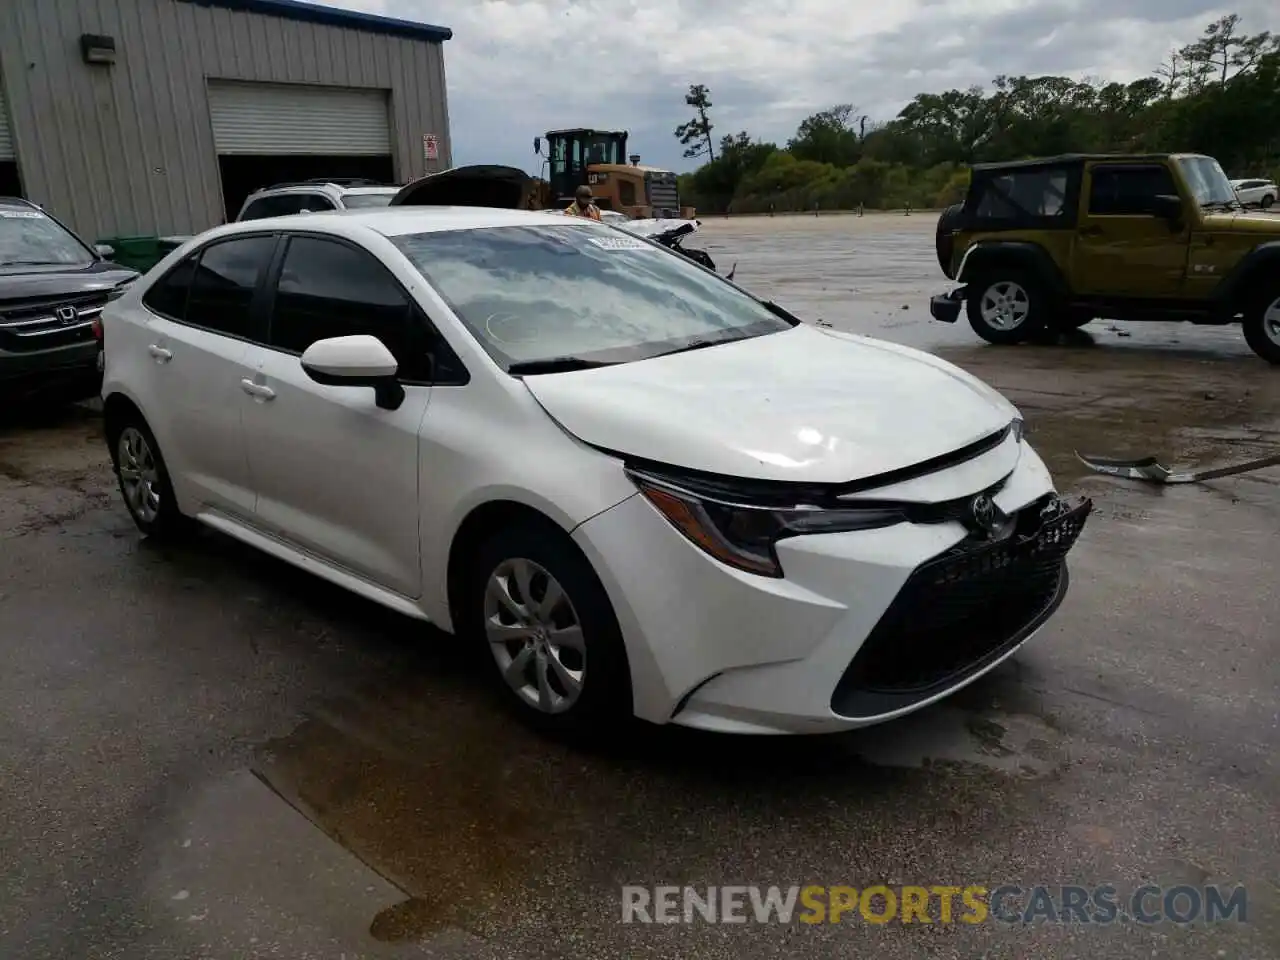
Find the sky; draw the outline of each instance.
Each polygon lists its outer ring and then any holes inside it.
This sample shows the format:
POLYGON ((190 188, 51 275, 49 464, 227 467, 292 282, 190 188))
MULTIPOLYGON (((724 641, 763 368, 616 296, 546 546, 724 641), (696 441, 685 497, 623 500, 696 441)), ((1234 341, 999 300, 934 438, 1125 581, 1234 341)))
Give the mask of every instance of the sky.
POLYGON ((995 76, 1055 74, 1120 82, 1150 75, 1172 49, 1198 38, 1208 23, 1227 13, 1239 13, 1244 32, 1280 31, 1280 2, 1272 0, 1046 0, 316 0, 329 5, 450 27, 455 36, 444 45, 454 163, 501 162, 537 172, 532 139, 549 129, 578 126, 629 130, 629 152, 641 154, 643 162, 682 171, 694 168, 672 132, 693 113, 682 101, 689 84, 703 83, 711 90, 713 137, 742 130, 782 145, 806 116, 842 102, 874 120, 889 120, 917 93, 988 84, 995 76))

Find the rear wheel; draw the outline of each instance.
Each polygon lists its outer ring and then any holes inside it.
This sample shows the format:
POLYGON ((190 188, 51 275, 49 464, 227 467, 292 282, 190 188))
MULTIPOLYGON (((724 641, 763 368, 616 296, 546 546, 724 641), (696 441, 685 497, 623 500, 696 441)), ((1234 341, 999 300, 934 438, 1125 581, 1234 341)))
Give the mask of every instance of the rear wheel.
POLYGON ((1272 283, 1265 294, 1257 297, 1245 311, 1243 329, 1246 342, 1255 353, 1272 364, 1280 365, 1280 284, 1272 283))
POLYGON ((967 312, 971 326, 977 334, 990 343, 1003 345, 1014 344, 1039 336, 1048 326, 1048 305, 1043 286, 1036 277, 1026 271, 1014 268, 998 269, 984 272, 977 280, 968 285, 967 312))
POLYGON ((619 627, 606 592, 585 558, 560 530, 547 526, 523 524, 494 534, 478 550, 467 583, 462 621, 491 651, 495 679, 507 704, 531 725, 556 733, 579 737, 607 729, 631 714, 631 693, 628 663, 619 627))
POLYGON ((113 465, 126 506, 139 530, 147 536, 159 539, 173 539, 189 531, 192 522, 179 511, 168 471, 153 434, 140 416, 132 416, 115 426, 110 437, 113 465))
POLYGON ((1270 208, 1275 203, 1276 199, 1274 195, 1268 194, 1263 197, 1261 201, 1261 205, 1264 210, 1270 208))

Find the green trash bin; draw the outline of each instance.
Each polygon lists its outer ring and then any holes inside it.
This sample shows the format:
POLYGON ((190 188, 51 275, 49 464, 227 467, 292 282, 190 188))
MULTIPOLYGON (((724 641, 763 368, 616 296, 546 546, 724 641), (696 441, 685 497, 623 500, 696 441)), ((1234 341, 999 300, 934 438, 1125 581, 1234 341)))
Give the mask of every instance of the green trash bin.
POLYGON ((145 273, 167 254, 173 247, 163 243, 159 236, 136 236, 107 238, 98 242, 112 247, 114 252, 110 259, 116 263, 145 273))

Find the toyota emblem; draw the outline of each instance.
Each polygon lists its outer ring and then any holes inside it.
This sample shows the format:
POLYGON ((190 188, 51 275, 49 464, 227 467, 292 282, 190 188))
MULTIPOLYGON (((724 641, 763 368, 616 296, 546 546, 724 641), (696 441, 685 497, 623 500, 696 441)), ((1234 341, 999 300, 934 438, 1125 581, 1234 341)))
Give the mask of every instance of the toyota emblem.
POLYGON ((78 310, 73 306, 61 306, 56 309, 55 313, 58 320, 61 324, 66 325, 73 323, 78 317, 78 310))
POLYGON ((971 508, 973 519, 976 525, 989 534, 995 531, 996 525, 996 506, 989 496, 983 494, 976 497, 972 502, 971 508))

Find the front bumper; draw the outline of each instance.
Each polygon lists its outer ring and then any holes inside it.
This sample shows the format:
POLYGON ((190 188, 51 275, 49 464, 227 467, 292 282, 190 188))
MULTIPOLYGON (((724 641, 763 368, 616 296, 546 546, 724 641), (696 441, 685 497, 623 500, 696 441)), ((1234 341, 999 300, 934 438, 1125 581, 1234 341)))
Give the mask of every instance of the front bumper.
POLYGON ((64 383, 90 382, 101 373, 101 345, 95 339, 42 350, 25 352, 9 352, 0 347, 0 386, 8 391, 55 387, 64 383))
MULTIPOLYGON (((1067 590, 1065 559, 1092 507, 1086 500, 1038 530, 1028 528, 990 547, 976 545, 960 521, 926 524, 904 523, 884 529, 791 538, 778 544, 784 579, 757 577, 722 565, 685 540, 643 497, 636 496, 583 524, 574 534, 606 586, 622 627, 631 667, 636 714, 644 719, 724 732, 768 734, 833 732, 883 722, 924 707, 972 682, 1018 649, 1054 612, 1067 590)), ((992 498, 1006 514, 1031 508, 1033 528, 1043 503, 1057 502, 1047 470, 1035 452, 1022 443, 1016 465, 992 498)), ((975 490, 951 490, 949 497, 970 496, 989 486, 986 481, 975 490)))
POLYGON ((949 293, 932 297, 930 303, 930 314, 936 320, 948 323, 955 323, 959 316, 964 300, 965 288, 960 288, 949 293))

